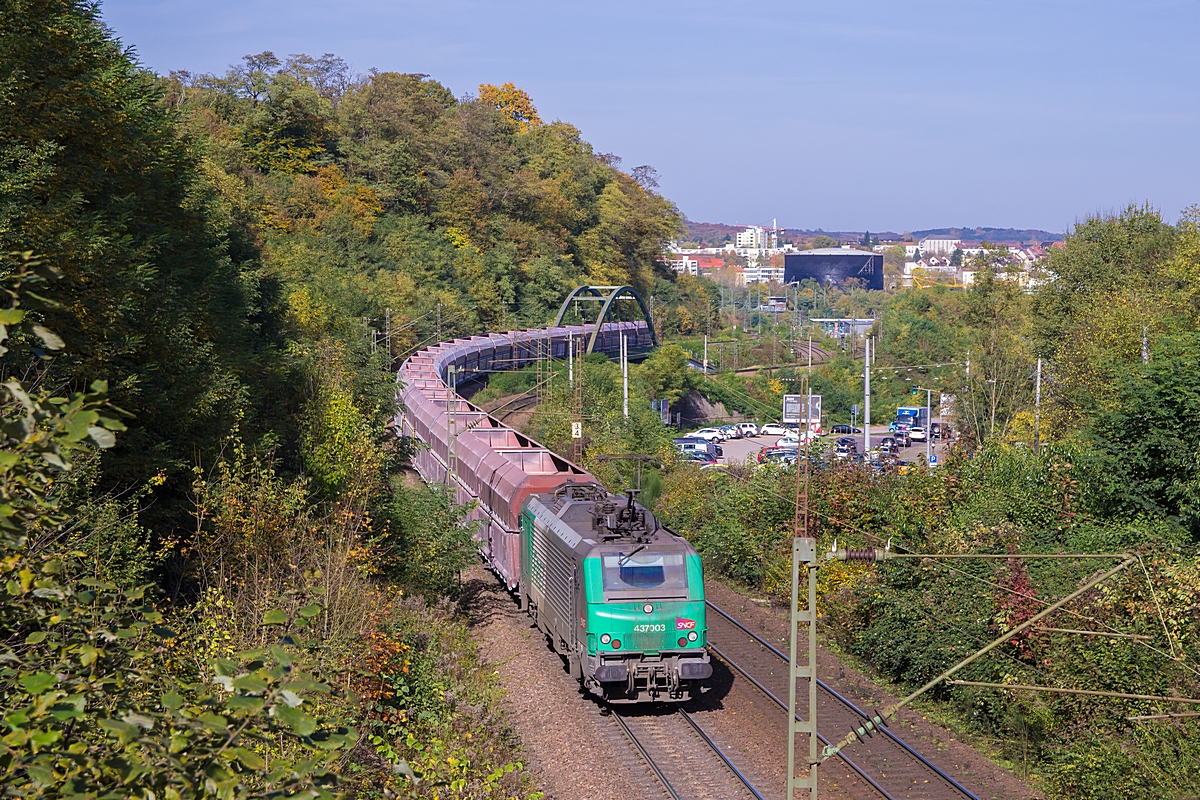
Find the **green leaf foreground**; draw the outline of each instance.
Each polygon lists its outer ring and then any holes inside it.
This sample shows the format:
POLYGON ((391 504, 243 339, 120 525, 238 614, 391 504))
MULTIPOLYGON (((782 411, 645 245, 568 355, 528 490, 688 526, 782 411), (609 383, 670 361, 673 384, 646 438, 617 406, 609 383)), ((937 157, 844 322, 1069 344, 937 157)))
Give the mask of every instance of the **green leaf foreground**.
MULTIPOLYGON (((304 655, 285 612, 269 611, 263 624, 285 627, 280 643, 189 670, 170 659, 175 635, 147 598, 146 587, 124 590, 106 581, 87 577, 88 565, 76 552, 50 559, 30 554, 30 532, 55 529, 67 518, 53 491, 56 479, 70 470, 75 454, 90 447, 110 448, 125 428, 108 402, 106 383, 94 381, 89 392, 60 397, 10 379, 0 386, 6 406, 19 410, 2 421, 6 442, 0 454, 0 634, 9 645, 0 652, 0 696, 4 697, 0 760, 0 796, 27 798, 75 797, 224 798, 291 796, 317 798, 333 797, 341 782, 333 763, 358 740, 356 729, 313 711, 332 690, 299 667, 304 655)), ((24 253, 3 286, 13 306, 0 311, 0 323, 10 327, 27 321, 19 305, 38 276, 39 261, 24 253)), ((61 339, 45 329, 33 331, 49 349, 61 348, 61 339)), ((299 609, 301 628, 322 611, 318 603, 299 609)))

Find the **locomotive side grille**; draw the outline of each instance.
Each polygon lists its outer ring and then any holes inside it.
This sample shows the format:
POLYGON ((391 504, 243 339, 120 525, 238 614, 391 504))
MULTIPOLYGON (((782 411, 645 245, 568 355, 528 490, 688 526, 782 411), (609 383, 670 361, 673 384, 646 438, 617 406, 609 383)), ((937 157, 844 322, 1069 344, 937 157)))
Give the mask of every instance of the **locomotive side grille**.
POLYGON ((545 581, 543 589, 547 602, 560 616, 563 621, 573 620, 571 595, 572 569, 570 563, 555 546, 551 543, 539 524, 534 524, 533 544, 536 560, 545 566, 545 581))

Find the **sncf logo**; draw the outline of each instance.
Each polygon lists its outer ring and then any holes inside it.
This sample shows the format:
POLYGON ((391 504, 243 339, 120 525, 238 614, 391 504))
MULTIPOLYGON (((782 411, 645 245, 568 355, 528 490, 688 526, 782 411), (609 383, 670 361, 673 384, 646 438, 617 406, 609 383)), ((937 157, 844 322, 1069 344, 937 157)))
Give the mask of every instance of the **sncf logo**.
POLYGON ((676 618, 676 631, 687 630, 693 630, 696 626, 695 620, 683 618, 676 618))

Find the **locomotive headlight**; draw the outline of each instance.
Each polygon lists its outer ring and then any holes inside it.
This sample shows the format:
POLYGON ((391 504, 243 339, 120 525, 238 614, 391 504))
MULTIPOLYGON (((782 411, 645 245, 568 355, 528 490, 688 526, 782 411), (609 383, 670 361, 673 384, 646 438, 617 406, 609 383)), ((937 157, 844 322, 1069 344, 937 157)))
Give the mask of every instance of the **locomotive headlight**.
POLYGON ((647 602, 643 607, 643 611, 648 614, 650 614, 653 612, 654 608, 653 604, 647 602))
POLYGON ((696 631, 692 631, 688 633, 687 638, 689 641, 694 642, 698 639, 698 635, 696 631))
POLYGON ((600 636, 600 642, 603 644, 609 644, 611 640, 611 636, 606 633, 600 636))

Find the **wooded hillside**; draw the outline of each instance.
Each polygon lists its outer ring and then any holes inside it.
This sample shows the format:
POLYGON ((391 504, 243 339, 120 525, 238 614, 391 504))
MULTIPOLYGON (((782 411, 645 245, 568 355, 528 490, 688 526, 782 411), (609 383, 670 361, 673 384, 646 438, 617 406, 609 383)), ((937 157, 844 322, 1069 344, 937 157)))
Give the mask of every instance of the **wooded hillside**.
POLYGON ((155 75, 140 67, 100 20, 98 4, 82 0, 15 0, 0 9, 0 246, 7 303, 0 309, 6 442, 0 461, 0 563, 8 589, 0 608, 0 692, 8 728, 0 768, 5 796, 257 796, 273 792, 317 798, 339 791, 526 795, 531 792, 463 624, 438 605, 458 591, 457 573, 472 556, 471 532, 443 494, 400 481, 406 446, 391 434, 396 360, 438 338, 545 322, 577 283, 670 284, 656 261, 680 224, 676 208, 654 191, 652 169, 621 171, 565 122, 544 122, 526 93, 508 84, 459 97, 428 76, 377 72, 353 76, 337 57, 252 55, 223 75, 155 75))

